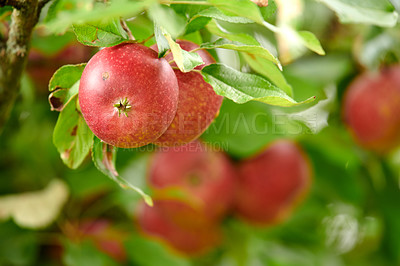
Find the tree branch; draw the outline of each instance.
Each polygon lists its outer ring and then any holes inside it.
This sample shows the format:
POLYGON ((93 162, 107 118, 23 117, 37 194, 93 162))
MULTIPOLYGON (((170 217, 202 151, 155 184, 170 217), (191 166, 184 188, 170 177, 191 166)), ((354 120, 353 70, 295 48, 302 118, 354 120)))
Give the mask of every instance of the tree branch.
POLYGON ((0 134, 8 119, 15 101, 19 93, 20 83, 20 79, 27 60, 30 44, 30 40, 33 29, 38 20, 40 12, 39 4, 38 0, 32 0, 28 2, 15 0, 1 0, 0 6, 11 5, 15 8, 11 16, 11 23, 7 41, 5 46, 3 45, 0 46, 0 134))

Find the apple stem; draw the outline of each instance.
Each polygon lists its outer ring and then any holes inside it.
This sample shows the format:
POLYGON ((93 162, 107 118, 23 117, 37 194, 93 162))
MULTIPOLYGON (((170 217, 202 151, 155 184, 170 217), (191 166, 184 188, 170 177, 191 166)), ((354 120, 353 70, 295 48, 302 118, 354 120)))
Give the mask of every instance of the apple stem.
POLYGON ((131 31, 124 20, 121 17, 120 22, 120 23, 122 27, 124 30, 128 35, 129 40, 133 40, 134 41, 135 39, 131 31))
POLYGON ((151 35, 147 38, 140 42, 142 44, 144 44, 155 36, 153 33, 152 35, 151 35))
POLYGON ((117 103, 113 105, 118 111, 118 116, 122 115, 120 114, 122 113, 127 117, 128 117, 128 113, 131 109, 132 107, 129 103, 128 99, 125 96, 125 99, 121 100, 117 103))

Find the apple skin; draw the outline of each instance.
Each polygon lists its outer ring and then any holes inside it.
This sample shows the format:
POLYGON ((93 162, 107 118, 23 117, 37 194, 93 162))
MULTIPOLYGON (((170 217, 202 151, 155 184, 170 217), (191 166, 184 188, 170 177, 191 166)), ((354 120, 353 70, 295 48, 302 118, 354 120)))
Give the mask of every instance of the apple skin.
POLYGON ((199 225, 210 224, 220 220, 232 206, 234 198, 234 193, 236 185, 236 173, 233 165, 225 154, 221 151, 212 150, 213 147, 207 146, 199 141, 195 141, 183 146, 177 147, 161 148, 154 155, 150 163, 148 178, 148 184, 154 191, 154 195, 159 198, 171 198, 171 194, 176 196, 177 192, 181 197, 172 196, 175 201, 163 204, 161 207, 175 222, 184 226, 196 227, 199 225), (193 217, 192 212, 194 211, 184 207, 185 203, 189 205, 195 210, 203 214, 198 217, 193 217))
POLYGON ((366 72, 355 79, 350 85, 345 93, 344 102, 344 109, 343 113, 345 122, 356 141, 361 146, 372 151, 382 154, 387 153, 400 144, 400 65, 395 65, 382 70, 378 73, 372 73, 366 72))
MULTIPOLYGON (((175 116, 171 124, 163 135, 157 139, 154 143, 160 146, 179 146, 197 139, 209 126, 218 115, 223 99, 223 97, 216 94, 211 85, 205 82, 201 74, 197 72, 182 73, 179 69, 173 69, 177 78, 179 87, 179 91, 178 108, 175 116)), ((194 68, 200 70, 205 66, 216 62, 214 58, 205 50, 196 51, 202 58, 205 63, 194 68)), ((184 40, 176 40, 182 49, 189 51, 200 47, 192 42, 184 40)), ((172 54, 168 54, 165 59, 169 61, 173 59, 172 54)), ((153 49, 157 50, 157 46, 152 46, 153 49)), ((175 61, 171 66, 176 67, 175 61)))
POLYGON ((293 209, 305 195, 308 191, 311 183, 311 169, 308 158, 299 146, 293 142, 288 140, 278 140, 273 142, 260 154, 254 157, 241 162, 238 167, 239 177, 236 196, 235 213, 242 219, 251 224, 258 226, 272 225, 281 222, 286 219, 293 209))
POLYGON ((165 59, 159 59, 157 53, 153 50, 140 44, 132 43, 124 43, 116 46, 105 48, 98 52, 88 63, 83 72, 79 88, 79 103, 84 118, 89 127, 98 138, 107 143, 117 147, 126 148, 131 148, 143 146, 154 141, 163 134, 171 123, 176 113, 179 93, 177 80, 171 67, 165 59), (126 109, 126 116, 124 112, 123 103, 126 98, 131 109, 126 109), (121 114, 116 106, 121 103, 121 114))
POLYGON ((163 210, 163 208, 159 206, 166 203, 162 200, 160 201, 156 200, 153 207, 150 207, 144 203, 139 206, 137 220, 139 226, 139 230, 146 236, 163 243, 179 254, 189 256, 197 256, 205 253, 217 245, 218 245, 221 240, 221 233, 219 228, 215 225, 211 225, 195 228, 185 227, 175 223, 163 210))

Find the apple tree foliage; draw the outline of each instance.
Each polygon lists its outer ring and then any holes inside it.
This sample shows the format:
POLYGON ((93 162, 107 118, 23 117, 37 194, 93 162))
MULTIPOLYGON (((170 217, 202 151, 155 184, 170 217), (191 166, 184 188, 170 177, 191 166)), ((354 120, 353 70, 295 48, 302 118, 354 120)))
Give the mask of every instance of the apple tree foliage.
MULTIPOLYGON (((224 224, 226 239, 216 251, 199 258, 190 259, 177 256, 159 243, 142 237, 131 229, 124 240, 129 265, 382 265, 400 264, 400 197, 398 173, 400 167, 398 151, 383 157, 361 149, 351 138, 341 118, 341 100, 348 84, 363 69, 375 70, 383 63, 395 63, 400 60, 398 14, 400 4, 394 0, 268 0, 268 6, 261 7, 249 0, 170 1, 166 0, 122 0, 100 1, 55 0, 34 2, 42 8, 30 41, 31 47, 48 55, 55 54, 73 40, 94 50, 134 41, 150 46, 157 43, 160 58, 171 52, 181 72, 190 72, 203 62, 195 52, 182 50, 175 39, 188 39, 213 54, 218 61, 200 70, 204 80, 211 85, 216 93, 225 97, 219 116, 201 137, 205 142, 223 148, 235 161, 255 155, 272 140, 284 137, 298 140, 311 158, 314 171, 314 184, 306 203, 284 224, 265 229, 253 228, 234 219, 228 219, 224 224)), ((0 140, 0 220, 0 264, 32 265, 41 260, 50 261, 59 256, 56 246, 65 248, 61 259, 67 265, 85 265, 94 262, 99 265, 119 265, 114 260, 94 247, 91 242, 76 243, 60 235, 68 235, 68 226, 62 225, 62 234, 55 234, 57 224, 78 219, 82 216, 107 216, 125 229, 130 223, 128 216, 142 197, 151 206, 151 191, 145 184, 146 165, 154 146, 125 150, 110 146, 93 135, 80 113, 78 101, 79 80, 85 66, 85 62, 62 66, 54 73, 48 84, 50 112, 44 94, 39 92, 27 72, 19 75, 20 92, 0 140), (40 249, 46 250, 51 255, 42 256, 40 249), (23 204, 28 201, 32 204, 30 209, 23 204), (119 186, 137 191, 122 190, 119 186), (104 178, 99 171, 111 179, 104 178), (69 169, 61 164, 59 158, 69 169)), ((13 39, 7 33, 13 19, 13 9, 23 10, 33 8, 21 0, 0 2, 0 57, 4 59, 6 40, 13 39)), ((4 66, 0 81, 0 110, 7 99, 4 66)), ((11 69, 23 69, 24 63, 17 63, 11 69)))

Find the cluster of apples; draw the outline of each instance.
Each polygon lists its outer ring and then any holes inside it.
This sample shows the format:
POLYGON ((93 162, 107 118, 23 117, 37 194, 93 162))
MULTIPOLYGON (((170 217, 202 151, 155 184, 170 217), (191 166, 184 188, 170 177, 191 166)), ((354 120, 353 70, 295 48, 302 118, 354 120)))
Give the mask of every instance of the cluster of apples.
POLYGON ((400 145, 400 65, 394 65, 385 68, 377 72, 366 72, 357 77, 350 85, 347 90, 344 99, 344 119, 355 140, 364 148, 375 152, 379 154, 386 154, 392 151, 400 145))
MULTIPOLYGON (((159 58, 156 47, 150 48, 138 43, 127 42, 112 47, 104 48, 93 56, 85 68, 81 78, 79 89, 79 102, 82 114, 89 127, 98 138, 111 145, 123 148, 134 148, 154 143, 160 146, 176 146, 188 143, 202 134, 218 114, 223 98, 215 93, 212 87, 204 81, 202 75, 196 71, 184 73, 179 70, 174 63, 171 52, 164 58, 159 58)), ((202 57, 204 64, 195 68, 199 70, 209 64, 216 62, 208 52, 199 49, 197 53, 202 57)), ((198 44, 178 39, 177 43, 185 50, 189 51, 199 48, 198 44)))
POLYGON ((293 209, 304 197, 310 186, 311 180, 311 168, 307 157, 300 147, 291 140, 281 140, 270 143, 266 149, 256 156, 239 162, 233 163, 225 153, 199 141, 195 141, 183 146, 163 148, 155 153, 149 166, 147 183, 153 190, 154 207, 143 204, 138 205, 137 222, 140 231, 145 235, 160 241, 179 253, 189 255, 196 255, 201 254, 216 246, 222 241, 221 224, 222 220, 231 215, 235 216, 252 225, 261 226, 274 225, 286 219, 293 209))

